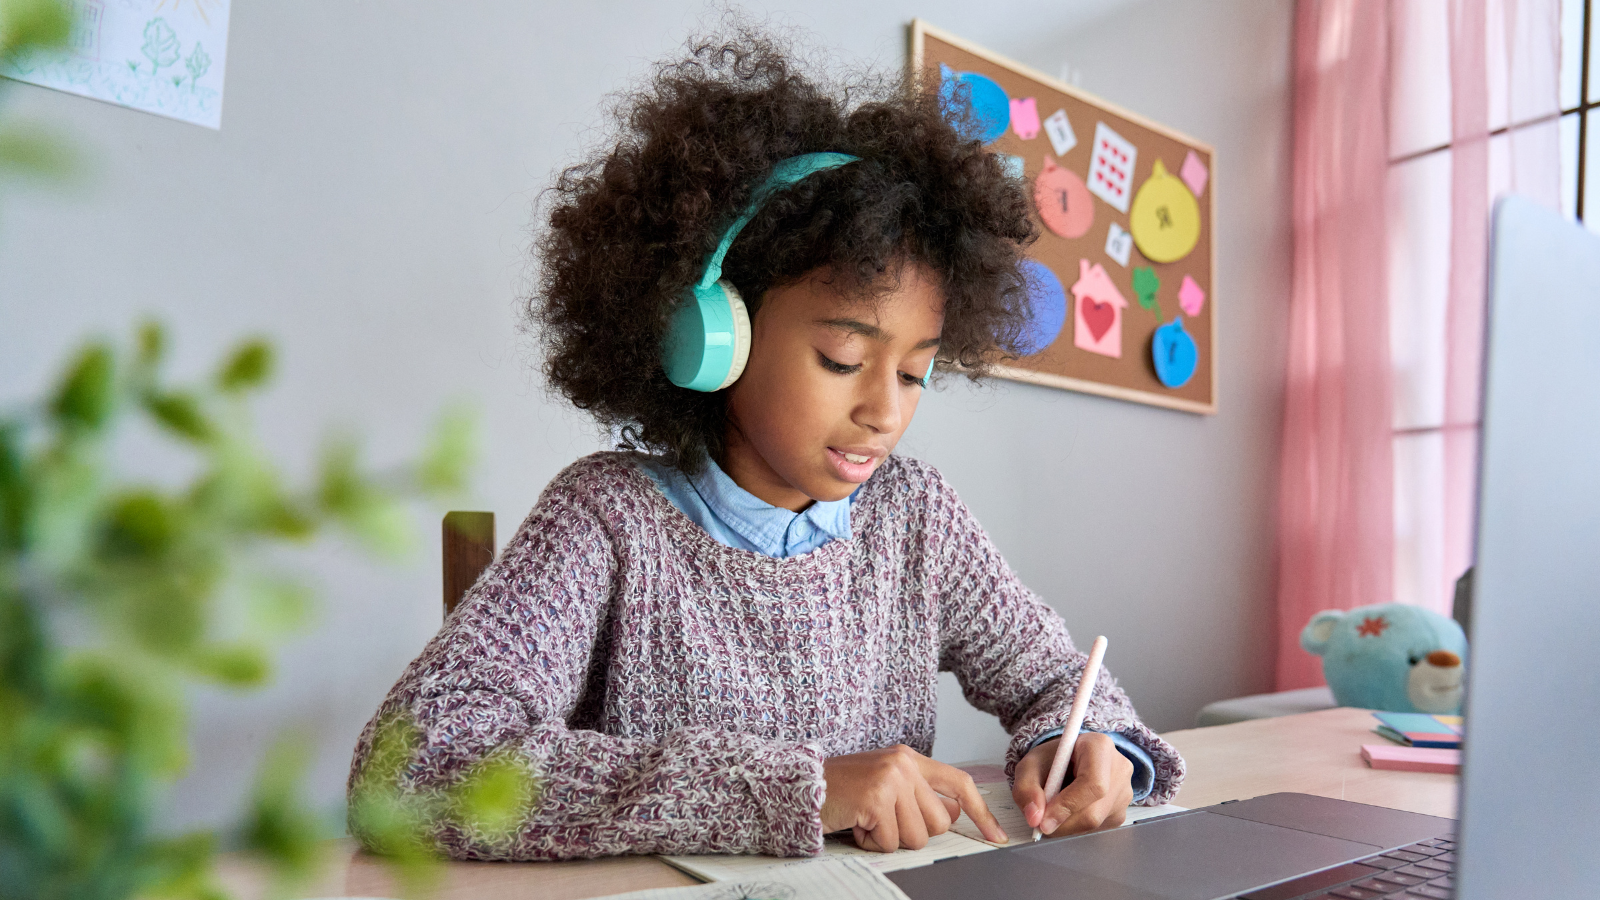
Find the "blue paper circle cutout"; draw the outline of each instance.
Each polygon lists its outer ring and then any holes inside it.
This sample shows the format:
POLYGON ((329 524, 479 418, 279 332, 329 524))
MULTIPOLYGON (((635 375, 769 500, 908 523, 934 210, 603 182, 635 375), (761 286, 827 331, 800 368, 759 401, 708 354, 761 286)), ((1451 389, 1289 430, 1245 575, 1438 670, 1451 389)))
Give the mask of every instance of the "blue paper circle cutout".
POLYGON ((1167 388, 1178 388, 1187 383, 1196 371, 1198 359, 1198 349, 1192 337, 1185 330, 1179 316, 1172 322, 1157 328, 1152 338, 1152 361, 1158 378, 1167 388))
POLYGON ((1054 342, 1064 327, 1067 309, 1065 293, 1061 282, 1051 269, 1034 259, 1025 259, 1021 265, 1025 280, 1028 308, 1027 320, 1020 336, 1018 351, 1024 356, 1031 356, 1044 350, 1054 342))
POLYGON ((994 81, 986 76, 972 72, 955 72, 941 63, 941 105, 947 117, 955 121, 963 137, 988 143, 1003 135, 1010 123, 1010 99, 1003 89, 994 81), (966 99, 969 117, 963 122, 958 115, 956 105, 961 99, 966 99), (959 91, 965 98, 958 98, 958 87, 965 89, 959 91))

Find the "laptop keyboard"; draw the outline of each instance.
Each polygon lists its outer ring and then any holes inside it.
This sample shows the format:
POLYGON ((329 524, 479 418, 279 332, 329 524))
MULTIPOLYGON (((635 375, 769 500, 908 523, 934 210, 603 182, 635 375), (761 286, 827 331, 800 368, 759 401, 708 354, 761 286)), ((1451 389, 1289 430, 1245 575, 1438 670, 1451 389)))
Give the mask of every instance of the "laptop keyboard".
POLYGON ((1418 843, 1241 895, 1237 900, 1376 900, 1381 897, 1399 900, 1449 900, 1454 894, 1455 834, 1418 843))

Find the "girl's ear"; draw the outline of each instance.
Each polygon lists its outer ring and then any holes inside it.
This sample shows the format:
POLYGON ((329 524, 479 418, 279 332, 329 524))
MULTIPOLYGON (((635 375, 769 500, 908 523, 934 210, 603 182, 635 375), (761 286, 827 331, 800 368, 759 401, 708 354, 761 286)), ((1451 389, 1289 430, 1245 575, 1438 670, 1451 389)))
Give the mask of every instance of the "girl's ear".
POLYGON ((1320 656, 1324 654, 1336 628, 1346 615, 1343 611, 1330 610, 1316 613, 1300 634, 1300 643, 1303 648, 1312 654, 1320 656))

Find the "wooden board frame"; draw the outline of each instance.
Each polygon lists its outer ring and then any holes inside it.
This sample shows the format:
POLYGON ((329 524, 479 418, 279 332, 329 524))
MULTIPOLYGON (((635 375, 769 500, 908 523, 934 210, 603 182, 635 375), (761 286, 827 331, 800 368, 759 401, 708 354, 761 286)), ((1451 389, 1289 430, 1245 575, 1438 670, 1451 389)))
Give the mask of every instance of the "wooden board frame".
MULTIPOLYGON (((908 65, 911 78, 919 84, 926 70, 925 58, 926 38, 931 37, 1023 78, 1031 80, 1105 112, 1195 149, 1204 151, 1209 157, 1205 226, 1210 232, 1209 248, 1210 268, 1205 302, 1210 319, 1208 350, 1202 364, 1209 365, 1210 379, 1209 400, 1205 402, 1129 387, 1009 365, 996 366, 993 373, 1002 378, 1194 413, 1210 415, 1218 411, 1220 363, 1217 353, 1219 327, 1216 282, 1217 264, 1216 216, 1217 172, 1215 149, 1203 142, 1087 93, 1071 85, 935 27, 920 19, 913 19, 908 30, 908 65)), ((1063 330, 1073 327, 1070 315, 1063 330)))

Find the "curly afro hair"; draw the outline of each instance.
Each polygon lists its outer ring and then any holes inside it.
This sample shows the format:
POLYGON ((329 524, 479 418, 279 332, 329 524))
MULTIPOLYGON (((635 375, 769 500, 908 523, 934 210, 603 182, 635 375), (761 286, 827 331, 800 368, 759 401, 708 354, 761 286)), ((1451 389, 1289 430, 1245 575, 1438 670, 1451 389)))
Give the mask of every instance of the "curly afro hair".
POLYGON ((851 165, 813 175, 771 198, 732 244, 723 268, 755 316, 766 291, 821 272, 842 295, 866 304, 892 288, 904 263, 921 263, 937 276, 945 304, 938 363, 979 379, 1000 356, 1013 355, 1027 305, 1019 263, 1023 248, 1037 237, 1023 183, 1005 173, 998 159, 948 121, 934 92, 918 89, 907 79, 834 88, 806 78, 773 39, 745 30, 732 37, 690 42, 688 58, 658 65, 652 80, 620 99, 615 142, 592 159, 565 169, 549 192, 549 227, 538 237, 539 288, 528 304, 529 317, 541 334, 548 385, 622 435, 624 447, 659 451, 680 466, 694 470, 706 455, 720 458, 727 426, 725 393, 700 393, 672 385, 659 362, 667 320, 729 224, 778 161, 808 151, 839 151, 862 157, 851 165))

